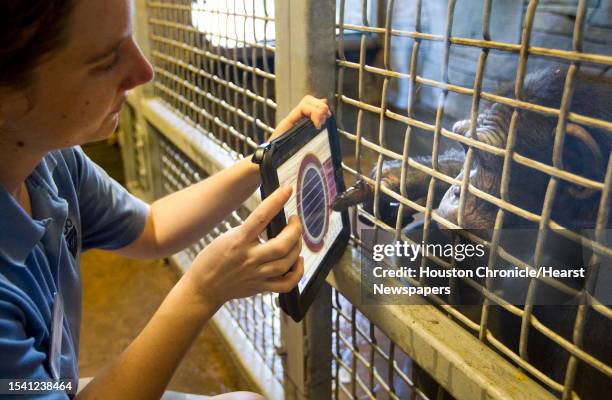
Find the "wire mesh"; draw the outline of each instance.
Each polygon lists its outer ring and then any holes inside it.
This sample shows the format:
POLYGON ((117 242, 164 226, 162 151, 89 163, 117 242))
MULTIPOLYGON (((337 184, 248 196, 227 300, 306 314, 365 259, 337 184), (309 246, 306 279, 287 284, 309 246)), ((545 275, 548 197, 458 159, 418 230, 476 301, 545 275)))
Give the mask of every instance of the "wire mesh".
MULTIPOLYGON (((265 141, 273 131, 276 115, 274 61, 275 46, 274 0, 232 1, 175 0, 171 1, 147 1, 147 11, 152 59, 155 71, 154 94, 201 132, 214 140, 236 158, 250 154, 257 145, 265 141)), ((231 301, 224 306, 278 381, 282 383, 283 369, 277 350, 280 346, 280 321, 279 312, 270 293, 231 301)), ((156 134, 160 143, 161 182, 164 193, 171 193, 203 179, 206 174, 160 134, 156 134)), ((217 236, 242 222, 248 211, 242 208, 231 215, 198 243, 186 250, 191 260, 217 236)))
MULTIPOLYGON (((266 293, 247 298, 229 301, 224 306, 246 338, 252 345, 266 367, 270 369, 277 380, 282 383, 283 372, 281 360, 277 350, 280 346, 280 320, 279 309, 275 304, 272 294, 266 293)), ((173 193, 198 182, 207 177, 200 168, 159 132, 156 132, 155 137, 159 144, 161 184, 164 194, 173 193)), ((217 237, 233 227, 242 223, 246 213, 246 210, 238 210, 216 227, 200 241, 186 250, 191 262, 205 246, 217 237)))
MULTIPOLYGON (((349 1, 340 1, 337 22, 339 33, 336 105, 339 131, 343 137, 345 178, 366 182, 373 192, 372 207, 356 207, 352 217, 354 241, 360 245, 360 220, 407 241, 405 214, 420 222, 425 243, 434 225, 454 229, 469 226, 474 201, 493 211, 490 223, 495 233, 491 238, 467 234, 471 241, 484 244, 490 252, 489 269, 500 259, 528 270, 546 258, 546 244, 553 233, 592 249, 587 280, 578 288, 560 279, 531 279, 523 306, 510 304, 494 290, 492 280, 464 282, 483 297, 480 307, 446 306, 447 299, 432 295, 432 301, 486 343, 563 398, 588 395, 590 385, 602 390, 612 382, 612 356, 609 350, 584 347, 588 319, 599 321, 598 341, 606 343, 606 331, 612 322, 612 309, 594 295, 593 287, 597 284, 597 267, 610 266, 611 249, 608 237, 612 177, 609 146, 612 127, 610 115, 593 115, 574 111, 585 98, 576 98, 580 70, 606 82, 612 58, 610 7, 609 2, 571 2, 419 1, 385 0, 376 24, 363 13, 361 21, 343 19, 349 12, 349 1), (590 132, 597 131, 600 143, 601 174, 572 170, 563 150, 571 146, 568 138, 575 124, 590 132), (576 227, 557 213, 560 191, 569 184, 588 192, 594 200, 590 231, 576 227), (509 220, 533 224, 537 231, 531 263, 500 246, 500 235, 509 220), (569 309, 562 325, 551 323, 546 314, 534 315, 535 297, 549 286, 580 300, 579 306, 569 309), (524 118, 549 118, 553 121, 548 160, 524 150, 524 118), (488 160, 495 160, 498 188, 492 191, 475 181, 472 174, 451 174, 442 162, 448 154, 459 154, 463 171, 469 171, 488 160), (547 105, 535 102, 530 94, 536 78, 544 80, 552 73, 560 74, 561 89, 547 105), (454 219, 438 211, 439 186, 456 188, 458 210, 454 219), (536 331, 558 355, 546 361, 530 359, 528 349, 536 331), (496 122, 504 138, 496 142, 478 134, 487 116, 486 107, 498 110, 496 122), (494 313, 514 320, 519 328, 510 342, 491 327, 494 313), (519 187, 510 176, 544 174, 540 187, 519 187), (419 193, 409 190, 414 171, 428 177, 419 193), (531 209, 520 203, 519 190, 541 202, 531 209), (358 48, 344 44, 347 31, 361 35, 358 48), (395 202, 397 213, 385 221, 387 208, 395 202), (389 165, 396 160, 394 179, 389 178, 389 165), (575 383, 582 372, 580 388, 575 383), (585 376, 597 377, 587 382, 585 376)), ((357 386, 369 393, 354 375, 348 389, 353 398, 357 386)), ((453 268, 454 262, 430 259, 443 268, 453 268)), ((366 11, 372 2, 363 0, 358 8, 366 11)), ((580 161, 594 157, 583 154, 580 161)), ((414 280, 413 285, 427 284, 414 280)))
POLYGON ((195 1, 187 0, 147 1, 151 49, 151 55, 156 75, 153 92, 175 110, 183 115, 202 132, 216 139, 219 144, 236 154, 247 155, 260 143, 267 139, 275 126, 276 105, 274 95, 274 40, 275 36, 274 15, 274 2, 270 0, 195 1))
MULTIPOLYGON (((368 320, 356 306, 334 289, 332 304, 332 399, 429 399, 419 388, 412 376, 413 362, 396 344, 385 335, 383 331, 368 320)), ((451 398, 440 386, 438 396, 445 396, 451 398)))

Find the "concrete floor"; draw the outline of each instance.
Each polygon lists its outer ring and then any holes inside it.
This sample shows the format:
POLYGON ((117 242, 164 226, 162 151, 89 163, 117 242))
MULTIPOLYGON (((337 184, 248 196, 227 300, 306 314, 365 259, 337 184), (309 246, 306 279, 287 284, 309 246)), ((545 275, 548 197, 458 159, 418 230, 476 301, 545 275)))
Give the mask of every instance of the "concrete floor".
MULTIPOLYGON (((83 277, 83 312, 79 360, 79 373, 81 377, 93 376, 108 362, 122 352, 145 325, 179 277, 177 272, 163 261, 147 261, 133 260, 103 251, 91 251, 83 255, 81 268, 83 277)), ((210 395, 237 390, 251 390, 244 381, 223 344, 212 327, 206 326, 177 371, 169 386, 171 390, 210 395)), ((118 148, 105 142, 84 146, 85 152, 118 180, 122 181, 122 168, 118 148)))

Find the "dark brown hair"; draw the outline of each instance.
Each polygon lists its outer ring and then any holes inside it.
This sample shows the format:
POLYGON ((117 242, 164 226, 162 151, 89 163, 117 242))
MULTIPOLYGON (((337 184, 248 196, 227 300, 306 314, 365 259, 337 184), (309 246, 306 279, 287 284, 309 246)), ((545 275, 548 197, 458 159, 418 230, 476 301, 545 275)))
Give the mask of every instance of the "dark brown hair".
POLYGON ((51 52, 60 48, 67 42, 67 23, 73 7, 76 0, 7 0, 2 2, 2 9, 0 13, 0 87, 24 87, 31 83, 32 70, 51 52))

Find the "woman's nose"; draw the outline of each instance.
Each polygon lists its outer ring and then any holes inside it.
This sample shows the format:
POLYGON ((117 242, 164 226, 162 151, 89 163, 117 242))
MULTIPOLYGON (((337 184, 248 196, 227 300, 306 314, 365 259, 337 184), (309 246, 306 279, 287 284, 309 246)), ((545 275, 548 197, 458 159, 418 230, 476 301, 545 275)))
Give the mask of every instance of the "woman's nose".
POLYGON ((154 76, 154 72, 153 67, 149 61, 144 56, 142 52, 136 43, 133 43, 132 55, 132 62, 128 71, 128 75, 123 84, 122 90, 129 90, 133 88, 146 83, 152 80, 154 76))

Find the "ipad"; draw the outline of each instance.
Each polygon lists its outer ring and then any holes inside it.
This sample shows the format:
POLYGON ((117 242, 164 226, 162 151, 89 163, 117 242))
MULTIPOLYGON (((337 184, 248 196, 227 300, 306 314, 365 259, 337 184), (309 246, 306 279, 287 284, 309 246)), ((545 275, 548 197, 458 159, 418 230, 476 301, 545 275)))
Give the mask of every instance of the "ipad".
POLYGON ((300 322, 333 265, 341 256, 349 240, 349 231, 348 213, 333 211, 331 205, 338 194, 344 191, 340 160, 341 160, 338 136, 333 116, 318 130, 308 118, 302 120, 287 132, 270 143, 260 146, 253 157, 254 162, 259 163, 262 182, 261 191, 263 199, 281 185, 290 185, 293 189, 292 195, 281 212, 271 222, 267 229, 268 239, 276 236, 286 225, 288 219, 294 215, 298 216, 303 227, 301 255, 304 259, 304 274, 297 286, 291 292, 279 296, 281 308, 295 320, 300 322))

